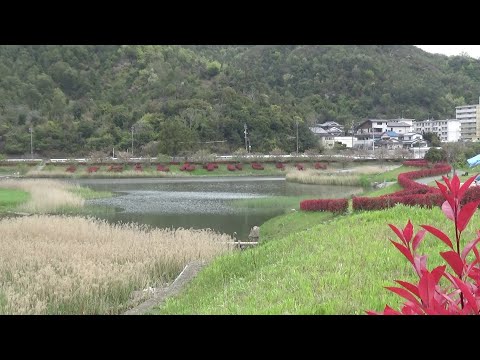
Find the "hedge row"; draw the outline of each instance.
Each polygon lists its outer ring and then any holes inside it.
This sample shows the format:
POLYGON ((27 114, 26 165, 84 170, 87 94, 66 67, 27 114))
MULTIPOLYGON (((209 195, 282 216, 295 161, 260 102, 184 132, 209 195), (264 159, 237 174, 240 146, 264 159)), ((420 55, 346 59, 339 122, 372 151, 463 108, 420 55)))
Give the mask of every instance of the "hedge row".
MULTIPOLYGON (((399 203, 412 206, 417 205, 421 207, 425 207, 430 208, 434 206, 441 206, 443 202, 443 197, 438 189, 413 181, 416 179, 444 174, 451 171, 451 167, 447 164, 438 164, 428 169, 421 170, 398 174, 398 183, 405 189, 393 193, 384 195, 377 197, 354 197, 352 201, 352 208, 355 210, 378 210, 392 207, 399 203)), ((403 165, 412 166, 422 166, 420 161, 406 161, 403 165), (411 165, 405 164, 415 162, 411 165)))
POLYGON ((304 200, 300 202, 300 209, 306 211, 323 211, 336 212, 340 213, 342 212, 346 212, 348 208, 348 199, 316 199, 314 200, 304 200))

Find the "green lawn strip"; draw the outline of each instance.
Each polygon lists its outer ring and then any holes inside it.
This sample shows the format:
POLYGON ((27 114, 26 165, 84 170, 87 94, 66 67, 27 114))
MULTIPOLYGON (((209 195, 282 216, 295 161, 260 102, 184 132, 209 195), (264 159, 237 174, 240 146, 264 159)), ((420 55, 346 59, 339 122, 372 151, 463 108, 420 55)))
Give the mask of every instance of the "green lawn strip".
POLYGON ((404 166, 403 165, 395 169, 378 174, 372 175, 366 175, 370 182, 381 182, 385 181, 388 182, 397 181, 398 175, 402 173, 415 171, 424 169, 420 167, 416 167, 404 166))
POLYGON ((362 194, 362 196, 371 197, 375 197, 392 193, 398 191, 404 190, 398 183, 394 183, 396 184, 389 185, 383 188, 367 192, 364 194, 362 194))
POLYGON ((314 195, 303 195, 299 196, 277 196, 260 198, 240 199, 231 201, 231 205, 236 208, 256 209, 269 208, 273 208, 277 209, 281 208, 288 209, 294 209, 298 210, 301 201, 307 199, 313 199, 317 197, 314 195))
MULTIPOLYGON (((351 215, 337 217, 326 223, 321 223, 301 232, 292 231, 287 237, 282 232, 255 248, 227 255, 216 259, 197 276, 178 297, 168 299, 163 307, 154 310, 150 313, 171 314, 362 314, 368 309, 382 310, 387 303, 397 309, 402 299, 383 288, 395 285, 394 279, 415 281, 415 275, 408 262, 388 240, 397 238, 387 225, 391 223, 403 228, 408 219, 412 219, 416 232, 421 224, 433 224, 452 237, 452 223, 447 220, 439 208, 427 209, 398 205, 394 208, 381 211, 355 213, 351 215)), ((445 245, 428 233, 418 252, 428 254, 429 269, 443 262, 437 251, 447 251, 445 245)), ((474 230, 480 227, 480 218, 476 215, 462 237, 468 242, 474 238, 474 230)), ((297 215, 283 215, 285 229, 291 226, 300 219, 297 215)))
POLYGON ((97 191, 87 187, 86 187, 77 186, 70 189, 69 190, 70 192, 83 198, 87 200, 91 199, 104 198, 108 198, 113 196, 114 195, 112 192, 106 191, 97 191))
POLYGON ((11 211, 15 209, 19 205, 27 201, 30 197, 29 193, 21 190, 13 189, 4 189, 0 188, 0 212, 11 211))
POLYGON ((15 166, 0 166, 0 175, 12 175, 18 171, 17 167, 15 166))

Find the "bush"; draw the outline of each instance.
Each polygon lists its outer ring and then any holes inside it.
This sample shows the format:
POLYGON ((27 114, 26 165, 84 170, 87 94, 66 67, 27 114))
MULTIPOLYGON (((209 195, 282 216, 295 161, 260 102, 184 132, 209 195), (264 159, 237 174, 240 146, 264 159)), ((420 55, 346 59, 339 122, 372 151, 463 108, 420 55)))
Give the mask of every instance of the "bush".
POLYGON ((476 175, 467 180, 460 188, 460 179, 455 175, 452 180, 444 178, 445 185, 438 183, 442 205, 442 210, 446 217, 454 223, 455 237, 452 241, 449 236, 433 226, 427 225, 420 225, 423 229, 414 234, 414 227, 409 219, 404 229, 400 229, 392 224, 388 224, 400 240, 400 243, 390 240, 393 244, 411 264, 418 278, 418 283, 412 283, 396 280, 401 287, 385 287, 390 291, 400 296, 406 300, 399 312, 386 305, 383 312, 367 311, 368 314, 399 315, 480 315, 480 253, 477 247, 480 238, 477 234, 475 239, 467 244, 461 249, 461 235, 479 206, 480 200, 467 202, 465 196, 476 175), (418 255, 417 250, 427 231, 448 246, 450 250, 440 253, 446 264, 435 268, 430 272, 427 267, 427 255, 418 255), (441 278, 448 280, 440 283, 441 278), (446 271, 448 265, 452 271, 446 271), (469 257, 471 251, 473 256, 469 257))
POLYGON ((157 168, 157 171, 169 172, 170 171, 169 167, 159 164, 156 168, 157 168))
POLYGON ((227 167, 228 170, 231 171, 235 171, 236 169, 236 167, 234 165, 230 164, 228 164, 227 167))
POLYGON ((315 200, 304 200, 300 202, 300 209, 304 211, 326 211, 339 213, 347 211, 348 207, 348 199, 317 199, 315 200))
POLYGON ((317 162, 314 164, 314 168, 318 170, 319 169, 327 169, 327 165, 324 163, 317 162))
POLYGON ((256 162, 255 162, 251 164, 251 167, 256 170, 264 170, 264 167, 260 164, 256 162))
POLYGON ((101 168, 98 166, 91 166, 87 168, 87 172, 90 173, 95 173, 101 168))

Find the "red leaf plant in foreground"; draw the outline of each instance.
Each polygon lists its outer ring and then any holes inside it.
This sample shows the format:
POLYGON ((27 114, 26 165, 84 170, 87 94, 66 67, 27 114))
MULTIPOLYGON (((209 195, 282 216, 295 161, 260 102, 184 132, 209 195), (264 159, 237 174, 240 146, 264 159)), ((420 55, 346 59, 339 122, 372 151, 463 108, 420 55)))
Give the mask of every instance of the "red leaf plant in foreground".
POLYGON ((461 248, 461 234, 465 229, 479 205, 480 201, 474 201, 462 204, 462 200, 467 190, 477 175, 470 178, 461 186, 458 176, 454 175, 451 180, 443 176, 444 184, 436 182, 444 199, 442 210, 446 217, 454 223, 455 236, 453 240, 446 234, 434 226, 426 225, 421 225, 422 229, 414 235, 413 224, 409 221, 403 230, 389 223, 389 225, 401 242, 390 241, 403 254, 412 265, 418 277, 418 283, 414 284, 405 281, 395 280, 402 287, 385 287, 406 300, 399 312, 386 305, 384 312, 366 311, 371 315, 412 315, 416 314, 435 315, 480 315, 480 254, 477 246, 480 241, 480 231, 477 231, 477 237, 461 248), (444 243, 450 250, 439 253, 448 265, 438 266, 430 272, 427 268, 427 255, 417 255, 416 251, 427 231, 444 243), (446 279, 445 286, 439 284, 442 277, 446 279))

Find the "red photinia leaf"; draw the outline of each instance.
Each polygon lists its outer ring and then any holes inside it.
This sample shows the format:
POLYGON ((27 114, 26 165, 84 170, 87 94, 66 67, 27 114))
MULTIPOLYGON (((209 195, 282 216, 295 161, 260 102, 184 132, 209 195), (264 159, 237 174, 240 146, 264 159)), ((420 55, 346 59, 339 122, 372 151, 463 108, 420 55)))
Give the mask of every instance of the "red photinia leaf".
POLYGON ((480 261, 480 253, 476 247, 475 245, 473 248, 474 253, 476 257, 476 259, 480 261))
POLYGON ((414 294, 415 296, 420 297, 419 291, 417 286, 411 283, 404 281, 398 280, 394 281, 396 282, 414 294))
POLYGON ((449 180, 446 176, 442 176, 442 178, 444 181, 447 187, 450 191, 452 190, 451 187, 450 178, 449 180))
POLYGON ((440 230, 434 227, 427 225, 421 225, 422 229, 423 228, 435 236, 446 244, 452 249, 453 249, 453 246, 451 241, 447 235, 440 230))
POLYGON ((401 313, 393 309, 387 305, 386 304, 383 315, 400 315, 401 313))
POLYGON ((444 196, 446 198, 448 195, 448 190, 446 186, 437 181, 435 181, 438 187, 444 196))
POLYGON ((366 313, 368 315, 382 315, 382 313, 370 310, 367 310, 366 313))
POLYGON ((443 212, 447 218, 453 221, 455 220, 454 210, 448 200, 447 200, 442 204, 442 208, 441 206, 443 212))
POLYGON ((457 276, 461 277, 462 275, 464 264, 462 260, 458 254, 454 251, 449 251, 445 252, 441 252, 440 254, 447 262, 457 275, 457 276))
POLYGON ((390 240, 401 253, 413 264, 414 264, 414 259, 412 254, 409 249, 405 246, 399 243, 390 240))
POLYGON ((480 204, 480 201, 473 201, 475 202, 470 202, 465 205, 461 208, 459 213, 458 216, 457 224, 459 231, 463 231, 469 222, 471 218, 477 209, 479 204, 480 204))
POLYGON ((472 279, 477 283, 480 283, 480 269, 476 267, 473 267, 468 273, 468 277, 472 279))
POLYGON ((421 307, 410 302, 408 302, 403 306, 402 310, 402 314, 407 315, 422 315, 424 314, 424 310, 421 307))
POLYGON ((415 254, 413 266, 419 277, 422 277, 422 273, 425 271, 427 271, 427 264, 426 266, 427 260, 427 256, 425 255, 420 255, 422 256, 416 255, 415 254))
POLYGON ((426 233, 426 230, 423 229, 419 231, 415 236, 412 243, 412 248, 414 252, 418 246, 423 239, 426 233))
POLYGON ((410 243, 411 240, 413 235, 413 226, 410 220, 411 219, 409 219, 406 226, 405 227, 403 231, 403 234, 405 239, 407 243, 410 243))
POLYGON ((462 292, 463 295, 466 299, 471 308, 473 309, 475 313, 479 312, 475 297, 475 294, 473 294, 470 288, 461 280, 457 278, 453 278, 457 286, 462 292))
POLYGON ((458 194, 460 187, 460 181, 457 175, 458 174, 455 174, 452 179, 451 184, 451 191, 453 196, 458 198, 458 194))
POLYGON ((436 267, 436 268, 432 270, 431 274, 435 282, 435 284, 438 284, 445 271, 446 267, 446 265, 444 265, 442 266, 436 267))
MULTIPOLYGON (((479 270, 474 267, 480 262, 476 259, 473 262, 468 265, 466 270, 465 272, 465 276, 471 277, 470 275, 472 271, 477 270, 479 270)), ((475 279, 475 277, 472 278, 475 279)))
POLYGON ((462 250, 461 254, 461 258, 464 260, 465 260, 468 254, 480 240, 480 237, 478 237, 478 238, 474 240, 467 244, 463 250, 462 250))
POLYGON ((394 225, 392 224, 388 224, 391 229, 396 233, 397 237, 401 239, 403 243, 407 246, 408 245, 403 234, 403 232, 394 225))
POLYGON ((460 201, 461 201, 465 193, 468 189, 472 183, 478 175, 479 174, 477 174, 468 179, 461 187, 458 192, 457 196, 459 200, 460 201))
POLYGON ((408 291, 402 288, 396 287, 387 287, 385 288, 393 292, 409 301, 420 306, 422 306, 421 305, 417 299, 408 291))
POLYGON ((424 306, 429 307, 432 302, 434 296, 435 286, 436 284, 430 273, 427 271, 425 271, 420 279, 418 286, 418 290, 424 306))

